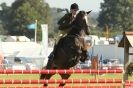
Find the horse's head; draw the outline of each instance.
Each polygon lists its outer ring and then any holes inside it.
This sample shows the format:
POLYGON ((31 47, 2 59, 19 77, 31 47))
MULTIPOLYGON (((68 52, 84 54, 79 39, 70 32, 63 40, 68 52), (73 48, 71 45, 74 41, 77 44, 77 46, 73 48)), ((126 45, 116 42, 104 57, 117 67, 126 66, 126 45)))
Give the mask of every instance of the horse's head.
POLYGON ((84 33, 88 35, 90 34, 90 30, 88 21, 88 17, 87 16, 91 11, 86 12, 84 11, 80 11, 77 15, 74 22, 73 22, 75 26, 82 30, 84 30, 84 33))

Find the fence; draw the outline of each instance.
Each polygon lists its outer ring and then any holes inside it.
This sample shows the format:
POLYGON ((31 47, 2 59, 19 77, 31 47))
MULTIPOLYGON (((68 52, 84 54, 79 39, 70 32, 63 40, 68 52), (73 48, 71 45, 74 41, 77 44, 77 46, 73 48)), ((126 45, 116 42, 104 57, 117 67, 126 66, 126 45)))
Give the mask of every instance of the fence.
MULTIPOLYGON (((125 88, 130 88, 133 84, 133 82, 131 81, 125 81, 124 83, 122 79, 71 79, 63 80, 65 79, 60 80, 62 79, 58 79, 42 80, 20 80, 22 79, 16 80, 9 80, 1 79, 0 82, 0 84, 42 84, 47 83, 51 84, 56 83, 54 84, 62 83, 66 83, 71 84, 69 83, 79 84, 83 84, 87 83, 92 84, 98 83, 96 84, 110 84, 114 83, 119 84, 125 84, 125 88)), ((124 71, 122 70, 98 70, 84 69, 80 70, 82 69, 79 69, 75 70, 0 70, 0 74, 67 74, 80 73, 97 74, 118 73, 124 73, 124 71)), ((72 87, 73 88, 121 88, 121 86, 104 86, 100 85, 102 86, 89 86, 75 87, 77 86, 72 87)), ((71 87, 66 87, 68 86, 64 87, 65 88, 71 88, 71 87)), ((38 88, 42 88, 44 87, 40 87, 38 88)), ((21 87, 16 87, 19 88, 21 87)), ((29 86, 28 88, 30 88, 29 86)), ((33 86, 32 88, 34 88, 33 86)), ((55 86, 54 88, 56 88, 55 86)))

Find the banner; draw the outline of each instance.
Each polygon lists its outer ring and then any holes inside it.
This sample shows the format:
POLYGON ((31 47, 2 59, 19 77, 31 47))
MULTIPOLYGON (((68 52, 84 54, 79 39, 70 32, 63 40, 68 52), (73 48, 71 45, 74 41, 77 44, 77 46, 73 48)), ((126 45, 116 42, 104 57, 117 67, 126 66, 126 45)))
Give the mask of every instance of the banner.
POLYGON ((42 34, 42 47, 43 45, 42 52, 43 56, 47 58, 48 54, 48 25, 46 24, 41 24, 42 34))

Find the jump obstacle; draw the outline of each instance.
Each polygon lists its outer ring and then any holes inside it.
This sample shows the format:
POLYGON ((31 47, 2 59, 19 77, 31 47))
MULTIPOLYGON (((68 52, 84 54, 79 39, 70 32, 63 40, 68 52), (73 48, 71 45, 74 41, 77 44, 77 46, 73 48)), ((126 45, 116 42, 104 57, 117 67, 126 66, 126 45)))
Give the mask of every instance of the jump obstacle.
POLYGON ((78 69, 76 70, 73 69, 69 70, 0 70, 0 74, 69 74, 78 73, 82 73, 95 74, 93 73, 98 74, 102 74, 105 73, 103 74, 108 73, 122 73, 125 71, 121 70, 102 70, 88 69, 78 69))
MULTIPOLYGON (((64 83, 71 84, 69 83, 73 84, 71 83, 78 84, 82 84, 80 83, 84 84, 86 83, 95 84, 93 83, 102 84, 113 84, 111 83, 119 84, 123 84, 124 82, 125 86, 129 86, 133 84, 133 82, 129 81, 127 81, 123 82, 122 79, 66 79, 68 80, 62 79, 51 79, 49 80, 0 80, 0 84, 42 84, 46 83, 51 84, 55 83, 54 84, 64 83)), ((98 74, 113 73, 124 73, 124 71, 122 70, 101 70, 85 69, 80 69, 74 70, 75 69, 71 70, 0 70, 0 74, 65 74, 82 73, 95 74, 93 73, 98 74)), ((97 86, 95 87, 93 86, 86 86, 82 87, 74 87, 77 88, 120 88, 120 86, 99 86, 101 87, 97 86)), ((73 87, 66 87, 69 88, 75 88, 73 87)), ((131 87, 126 87, 129 88, 131 87)), ((18 86, 17 88, 19 88, 18 86)))
MULTIPOLYGON (((70 86, 58 87, 39 87, 35 86, 37 87, 5 87, 8 88, 122 88, 119 86, 70 86)), ((1 87, 0 86, 0 88, 1 88, 1 87)))

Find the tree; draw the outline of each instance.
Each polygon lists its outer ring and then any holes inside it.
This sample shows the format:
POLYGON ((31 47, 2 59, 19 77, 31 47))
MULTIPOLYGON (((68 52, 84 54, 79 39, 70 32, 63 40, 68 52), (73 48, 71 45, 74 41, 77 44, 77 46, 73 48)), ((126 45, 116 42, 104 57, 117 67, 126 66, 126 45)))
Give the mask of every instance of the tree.
POLYGON ((9 27, 7 25, 11 24, 10 23, 9 19, 10 21, 11 9, 10 7, 5 4, 7 3, 3 3, 1 4, 0 5, 1 9, 0 14, 0 33, 3 34, 7 34, 7 30, 5 30, 9 27))
POLYGON ((4 32, 4 29, 0 21, 0 35, 7 33, 6 32, 5 30, 4 32))
MULTIPOLYGON (((50 9, 48 4, 43 0, 17 0, 12 4, 11 9, 12 9, 10 22, 12 23, 9 25, 7 25, 11 28, 8 28, 9 34, 14 35, 25 35, 30 38, 33 38, 34 36, 34 30, 29 30, 27 29, 27 25, 35 22, 35 20, 38 20, 38 29, 40 29, 40 24, 44 24, 45 23, 49 24, 50 12, 49 14, 50 9)), ((38 33, 41 38, 41 34, 40 32, 42 31, 38 30, 39 33, 38 33)))
POLYGON ((115 30, 119 31, 120 29, 121 31, 128 30, 133 30, 133 14, 132 16, 133 10, 133 0, 104 0, 103 4, 102 2, 101 5, 101 11, 99 16, 98 19, 99 24, 97 24, 101 27, 105 27, 103 26, 108 25, 110 28, 111 29, 115 31, 115 30))

